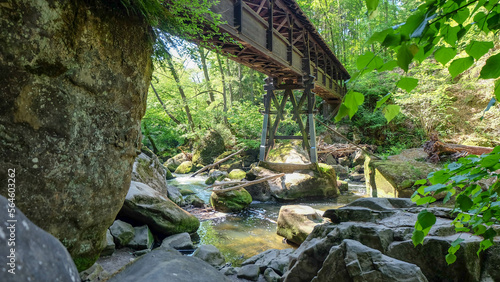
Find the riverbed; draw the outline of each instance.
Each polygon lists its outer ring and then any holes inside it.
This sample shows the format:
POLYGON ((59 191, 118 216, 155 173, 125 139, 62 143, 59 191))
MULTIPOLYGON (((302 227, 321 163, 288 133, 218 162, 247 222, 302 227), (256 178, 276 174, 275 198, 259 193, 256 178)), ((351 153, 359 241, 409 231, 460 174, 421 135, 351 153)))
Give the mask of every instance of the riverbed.
MULTIPOLYGON (((269 249, 283 249, 296 247, 283 241, 283 237, 276 235, 276 223, 281 205, 298 204, 307 205, 320 210, 324 210, 341 207, 361 197, 366 197, 366 188, 365 183, 350 183, 349 185, 349 192, 334 199, 318 200, 302 200, 291 202, 262 202, 254 201, 247 210, 237 213, 218 213, 211 216, 211 219, 202 220, 196 236, 193 239, 198 245, 211 244, 217 247, 224 255, 227 261, 237 266, 241 264, 245 259, 269 249)), ((211 192, 205 188, 209 185, 204 184, 206 177, 200 176, 192 178, 188 175, 178 175, 175 179, 168 181, 167 184, 175 186, 180 189, 185 188, 191 190, 208 205, 211 192)))

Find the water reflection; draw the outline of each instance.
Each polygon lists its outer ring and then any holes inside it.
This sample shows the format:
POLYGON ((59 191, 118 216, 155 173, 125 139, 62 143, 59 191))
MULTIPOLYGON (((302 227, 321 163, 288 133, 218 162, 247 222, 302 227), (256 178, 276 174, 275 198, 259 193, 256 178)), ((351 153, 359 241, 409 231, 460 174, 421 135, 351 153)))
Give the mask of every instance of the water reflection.
MULTIPOLYGON (((366 196, 366 191, 364 183, 360 183, 356 184, 350 183, 350 189, 351 193, 348 195, 342 195, 335 199, 321 200, 304 200, 293 202, 260 202, 254 201, 247 210, 241 212, 236 214, 228 214, 224 217, 203 221, 198 230, 199 240, 198 244, 211 244, 217 247, 226 257, 226 261, 238 265, 248 258, 259 253, 269 249, 282 249, 294 247, 286 243, 283 243, 283 237, 276 235, 276 223, 281 205, 298 204, 307 205, 320 210, 325 210, 333 208, 338 208, 351 202, 358 198, 366 196)), ((188 176, 182 176, 168 182, 168 184, 194 191, 197 195, 208 204, 211 192, 206 190, 207 185, 204 184, 206 177, 199 177, 191 178, 188 176)))

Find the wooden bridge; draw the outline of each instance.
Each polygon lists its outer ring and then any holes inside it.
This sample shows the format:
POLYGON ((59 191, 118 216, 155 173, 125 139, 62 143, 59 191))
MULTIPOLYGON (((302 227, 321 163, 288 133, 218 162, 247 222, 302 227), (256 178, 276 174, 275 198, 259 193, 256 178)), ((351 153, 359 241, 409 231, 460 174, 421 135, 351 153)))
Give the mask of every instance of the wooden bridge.
POLYGON ((260 159, 265 160, 267 154, 274 144, 275 139, 298 139, 303 140, 303 146, 309 150, 311 162, 317 162, 316 139, 313 113, 314 115, 315 93, 331 105, 338 106, 346 92, 345 83, 350 77, 348 73, 319 34, 315 28, 294 0, 222 0, 210 10, 219 14, 226 23, 219 27, 221 32, 230 36, 231 40, 213 39, 204 43, 218 46, 226 53, 231 54, 230 58, 253 69, 268 75, 265 87, 267 93, 264 97, 264 121, 261 142, 261 150, 260 159), (298 123, 302 136, 277 136, 276 133, 280 122, 283 118, 283 112, 288 99, 292 102, 294 118, 298 123), (293 90, 303 90, 300 98, 296 98, 293 90), (284 92, 280 103, 277 98, 278 91, 284 92), (306 114, 305 126, 301 115, 306 114))

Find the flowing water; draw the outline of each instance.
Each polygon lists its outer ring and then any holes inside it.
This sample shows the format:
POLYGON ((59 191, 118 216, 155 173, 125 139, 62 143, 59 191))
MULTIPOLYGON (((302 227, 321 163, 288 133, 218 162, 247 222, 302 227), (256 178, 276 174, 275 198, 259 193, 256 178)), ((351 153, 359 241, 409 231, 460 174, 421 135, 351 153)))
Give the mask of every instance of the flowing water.
MULTIPOLYGON (((320 210, 325 210, 334 208, 338 208, 351 202, 358 198, 366 196, 366 189, 364 183, 349 183, 349 187, 350 195, 341 195, 335 199, 309 201, 303 200, 291 202, 260 202, 254 201, 247 210, 241 212, 236 214, 221 214, 215 219, 202 221, 200 227, 197 232, 199 237, 199 244, 211 244, 217 247, 226 257, 226 261, 231 262, 235 265, 241 264, 245 259, 269 249, 282 249, 295 247, 283 242, 283 237, 276 235, 276 223, 281 205, 298 204, 307 205, 320 210)), ((211 192, 204 189, 208 186, 204 184, 206 177, 196 177, 192 178, 186 175, 179 175, 175 179, 168 181, 168 185, 176 186, 180 189, 185 188, 189 189, 195 192, 205 203, 209 203, 209 200, 211 192)))

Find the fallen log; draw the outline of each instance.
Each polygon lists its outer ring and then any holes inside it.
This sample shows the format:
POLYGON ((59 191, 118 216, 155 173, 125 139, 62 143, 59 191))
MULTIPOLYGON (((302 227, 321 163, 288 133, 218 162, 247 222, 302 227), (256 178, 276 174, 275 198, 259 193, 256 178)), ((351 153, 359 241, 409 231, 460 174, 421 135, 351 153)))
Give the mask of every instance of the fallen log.
POLYGON ((216 193, 220 193, 235 190, 263 182, 276 178, 285 176, 285 172, 280 174, 274 175, 262 178, 257 180, 251 181, 247 181, 218 183, 208 187, 205 189, 212 189, 212 192, 216 193), (236 184, 241 184, 236 186, 228 188, 216 189, 214 188, 230 185, 234 185, 236 184))
POLYGON ((235 153, 232 154, 212 164, 206 166, 197 171, 190 176, 193 177, 209 168, 211 168, 217 166, 217 165, 222 163, 234 156, 240 153, 247 148, 243 148, 241 149, 235 153))
POLYGON ((489 153, 493 151, 493 148, 489 147, 471 146, 445 143, 438 140, 437 137, 431 137, 431 140, 424 143, 424 150, 428 155, 428 160, 435 163, 439 162, 442 156, 450 156, 453 160, 470 155, 480 155, 489 153))

